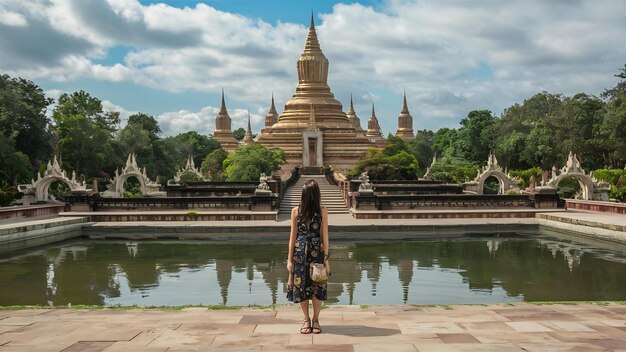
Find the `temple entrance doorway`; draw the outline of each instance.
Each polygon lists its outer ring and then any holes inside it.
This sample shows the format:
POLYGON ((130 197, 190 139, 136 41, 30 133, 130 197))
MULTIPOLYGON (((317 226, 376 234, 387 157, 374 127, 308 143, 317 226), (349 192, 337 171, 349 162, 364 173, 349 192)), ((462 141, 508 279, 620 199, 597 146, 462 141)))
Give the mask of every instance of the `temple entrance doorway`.
POLYGON ((302 158, 303 166, 308 167, 323 167, 323 139, 321 131, 317 131, 313 132, 310 131, 303 133, 303 144, 302 148, 303 154, 302 158))
POLYGON ((309 139, 309 166, 317 166, 316 157, 316 139, 310 138, 309 139))

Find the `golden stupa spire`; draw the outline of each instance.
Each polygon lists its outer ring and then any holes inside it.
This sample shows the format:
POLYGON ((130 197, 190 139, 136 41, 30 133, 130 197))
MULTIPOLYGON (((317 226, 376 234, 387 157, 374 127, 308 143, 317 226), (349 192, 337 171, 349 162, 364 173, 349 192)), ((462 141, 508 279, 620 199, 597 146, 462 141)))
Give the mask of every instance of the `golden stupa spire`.
POLYGON ((231 119, 227 111, 226 107, 224 94, 224 90, 222 89, 221 101, 221 105, 220 110, 216 118, 215 122, 216 126, 213 135, 218 141, 224 150, 231 152, 236 147, 237 143, 232 134, 231 123, 231 119))
POLYGON ((307 37, 307 41, 306 41, 304 53, 307 53, 317 51, 321 52, 321 50, 315 29, 314 18, 313 12, 311 12, 311 18, 309 32, 307 37))
POLYGON ((248 112, 248 119, 247 130, 245 134, 243 139, 243 143, 247 145, 253 142, 253 137, 251 127, 251 123, 249 111, 248 112))
POLYGON ((372 114, 369 119, 368 122, 368 129, 366 135, 368 137, 376 139, 382 139, 382 132, 377 118, 375 113, 375 109, 374 102, 372 102, 372 114))
POLYGON ((395 135, 403 138, 410 139, 415 138, 414 134, 412 124, 413 126, 413 119, 409 112, 406 97, 406 92, 404 92, 403 99, 403 106, 401 111, 398 117, 398 129, 395 135))
POLYGON ((222 87, 221 102, 220 114, 224 113, 227 114, 227 110, 226 110, 224 94, 224 90, 222 87))
POLYGON ((352 124, 356 131, 358 131, 362 134, 362 129, 360 124, 360 120, 356 114, 355 110, 354 110, 352 94, 351 94, 350 98, 350 102, 349 109, 348 113, 346 114, 349 120, 352 124))
POLYGON ((329 62, 321 50, 315 28, 314 17, 312 16, 309 30, 304 49, 297 63, 298 83, 295 94, 285 105, 285 109, 279 117, 278 121, 272 128, 284 129, 302 128, 309 125, 311 111, 309 107, 314 106, 317 124, 321 127, 350 130, 353 126, 343 111, 341 103, 335 99, 327 83, 329 67, 329 62))
POLYGON ((278 115, 275 106, 273 93, 272 92, 271 105, 267 114, 265 118, 265 127, 270 127, 277 122, 278 118, 278 115))
POLYGON ((403 96, 403 107, 401 112, 404 113, 409 113, 407 103, 406 96, 406 92, 404 89, 403 96))
POLYGON ((354 110, 353 103, 353 98, 351 93, 350 98, 350 103, 349 110, 348 114, 352 114, 356 115, 354 110))

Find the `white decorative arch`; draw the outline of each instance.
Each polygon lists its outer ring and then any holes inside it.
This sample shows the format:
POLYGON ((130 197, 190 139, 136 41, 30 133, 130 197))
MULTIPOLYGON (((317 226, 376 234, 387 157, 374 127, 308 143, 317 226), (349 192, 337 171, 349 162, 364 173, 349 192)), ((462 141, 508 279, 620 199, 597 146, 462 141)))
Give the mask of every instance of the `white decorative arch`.
POLYGON ((125 166, 120 174, 116 168, 115 173, 115 177, 107 187, 106 191, 102 192, 102 197, 111 198, 119 198, 123 197, 124 189, 124 185, 128 178, 133 177, 137 178, 140 183, 142 194, 146 197, 158 197, 165 196, 165 192, 159 191, 159 184, 152 181, 147 177, 145 167, 141 170, 137 164, 135 154, 129 154, 127 161, 125 166))
POLYGON ((473 182, 465 183, 463 185, 464 190, 468 193, 483 194, 484 184, 489 177, 495 177, 499 182, 499 194, 504 194, 510 190, 513 190, 518 193, 520 192, 519 187, 508 174, 508 173, 499 166, 495 155, 491 151, 488 158, 487 166, 480 168, 478 174, 473 182))
POLYGON ((559 172, 555 166, 553 166, 550 180, 547 181, 543 186, 550 187, 556 189, 559 183, 566 178, 572 178, 578 181, 581 186, 582 194, 582 199, 589 200, 595 200, 608 201, 609 184, 596 180, 591 173, 587 175, 584 169, 583 170, 577 156, 570 151, 566 164, 559 172))
POLYGON ((49 201, 49 187, 55 182, 60 182, 65 183, 73 194, 92 194, 92 189, 87 189, 84 180, 82 183, 77 181, 75 171, 72 172, 71 178, 68 178, 66 171, 62 169, 55 155, 52 162, 48 161, 46 169, 43 174, 37 173, 37 180, 31 180, 31 184, 21 184, 17 186, 19 192, 24 194, 22 201, 23 204, 29 204, 36 201, 49 201))
POLYGON ((207 180, 202 174, 196 166, 191 155, 190 155, 184 168, 181 169, 177 171, 176 175, 174 177, 174 182, 179 183, 181 178, 183 174, 188 173, 192 173, 196 175, 200 180, 207 181, 207 180))

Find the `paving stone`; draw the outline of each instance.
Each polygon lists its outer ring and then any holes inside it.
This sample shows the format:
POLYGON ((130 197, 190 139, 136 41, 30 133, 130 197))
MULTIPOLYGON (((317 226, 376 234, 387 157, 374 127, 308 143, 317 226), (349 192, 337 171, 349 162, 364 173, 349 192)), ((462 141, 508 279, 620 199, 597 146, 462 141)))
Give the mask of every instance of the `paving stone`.
MULTIPOLYGON (((609 326, 616 327, 626 327, 626 320, 600 320, 599 322, 609 326)), ((626 316, 626 314, 623 315, 626 316)))
POLYGON ((438 333, 437 336, 445 343, 481 343, 477 339, 470 334, 466 333, 438 333))
POLYGON ((298 325, 292 324, 258 324, 254 330, 254 334, 283 334, 300 333, 298 325))
POLYGON ((441 345, 421 344, 415 344, 419 352, 524 352, 524 350, 513 344, 445 344, 441 345))
POLYGON ((169 330, 167 331, 163 331, 161 335, 145 346, 148 347, 175 347, 191 345, 197 345, 202 343, 207 346, 211 344, 215 340, 215 335, 201 334, 196 331, 189 331, 169 330))
POLYGON ((354 352, 379 352, 383 351, 406 352, 418 352, 417 348, 412 344, 389 344, 373 343, 371 344, 354 344, 353 346, 354 352))
POLYGON ((296 319, 284 319, 278 318, 274 315, 244 315, 238 324, 278 324, 297 323, 296 319))
POLYGON ((547 321, 540 323, 543 325, 552 329, 556 331, 582 332, 592 332, 595 330, 585 325, 584 322, 575 322, 553 321, 547 321))
POLYGON ((462 333, 466 331, 458 325, 454 323, 444 322, 433 323, 415 322, 408 323, 397 323, 403 334, 422 333, 462 333))
POLYGON ((256 325, 252 324, 232 324, 210 323, 190 323, 192 324, 183 323, 174 330, 187 331, 195 331, 198 333, 202 333, 214 335, 223 334, 253 334, 256 325))
POLYGON ((364 344, 381 343, 381 341, 390 344, 412 344, 419 341, 433 343, 438 343, 443 344, 443 341, 435 334, 401 334, 390 336, 380 337, 382 336, 355 336, 337 335, 330 333, 323 333, 321 334, 313 334, 313 345, 320 345, 345 344, 364 344))
POLYGON ((553 330, 539 323, 533 322, 506 322, 505 324, 509 325, 511 327, 515 330, 521 332, 548 332, 553 331, 553 330))
POLYGON ((120 310, 81 311, 62 309, 44 310, 35 314, 18 311, 3 311, 5 318, 0 321, 0 351, 60 351, 67 348, 100 349, 108 352, 123 351, 300 351, 318 351, 325 350, 348 351, 394 350, 419 351, 519 351, 523 348, 528 351, 617 351, 626 347, 626 315, 620 311, 589 304, 537 306, 520 302, 514 306, 452 306, 450 310, 439 307, 379 306, 362 309, 358 306, 332 306, 322 311, 321 319, 323 334, 299 334, 302 317, 299 307, 292 305, 263 310, 209 311, 197 308, 171 312, 156 310, 120 310), (563 317, 574 317, 570 321, 563 317), (1 323, 8 320, 11 325, 1 323))
POLYGON ((26 351, 31 352, 56 352, 61 351, 65 349, 74 343, 74 342, 70 343, 50 343, 45 345, 29 344, 14 344, 12 343, 3 345, 0 347, 0 351, 5 352, 22 352, 26 351))
POLYGON ((63 352, 100 352, 113 344, 113 342, 89 341, 79 341, 63 350, 63 352))
POLYGON ((498 322, 471 322, 459 323, 462 327, 471 332, 478 331, 494 331, 511 332, 516 331, 512 327, 508 325, 504 322, 498 322))
POLYGON ((284 348, 288 346, 289 342, 289 336, 284 334, 276 334, 272 335, 220 335, 216 336, 211 346, 215 348, 238 348, 261 347, 284 348))
POLYGON ((131 352, 129 351, 136 352, 167 352, 170 347, 149 347, 141 346, 125 341, 121 341, 119 342, 115 342, 111 345, 103 350, 101 352, 131 352))
POLYGON ((550 344, 533 344, 519 343, 518 346, 529 352, 586 352, 607 351, 603 348, 598 346, 582 343, 562 343, 554 345, 550 344))
POLYGON ((553 333, 543 332, 513 332, 507 333, 482 331, 484 332, 472 332, 472 335, 481 342, 487 344, 512 343, 522 343, 553 344, 557 344, 562 341, 550 335, 553 333))

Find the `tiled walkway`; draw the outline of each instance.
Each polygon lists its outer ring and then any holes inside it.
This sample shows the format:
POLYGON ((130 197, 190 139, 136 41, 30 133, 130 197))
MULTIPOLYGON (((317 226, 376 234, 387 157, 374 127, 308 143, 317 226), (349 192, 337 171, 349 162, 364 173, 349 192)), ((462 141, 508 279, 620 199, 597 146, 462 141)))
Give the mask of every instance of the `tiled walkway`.
POLYGON ((357 306, 331 306, 323 311, 320 319, 324 333, 318 335, 300 335, 301 315, 297 306, 282 306, 272 309, 209 310, 203 308, 192 308, 179 311, 145 310, 85 310, 63 309, 0 311, 0 351, 254 351, 467 351, 626 351, 626 305, 613 304, 539 305, 521 303, 510 305, 424 307, 404 306, 361 307, 357 306))

